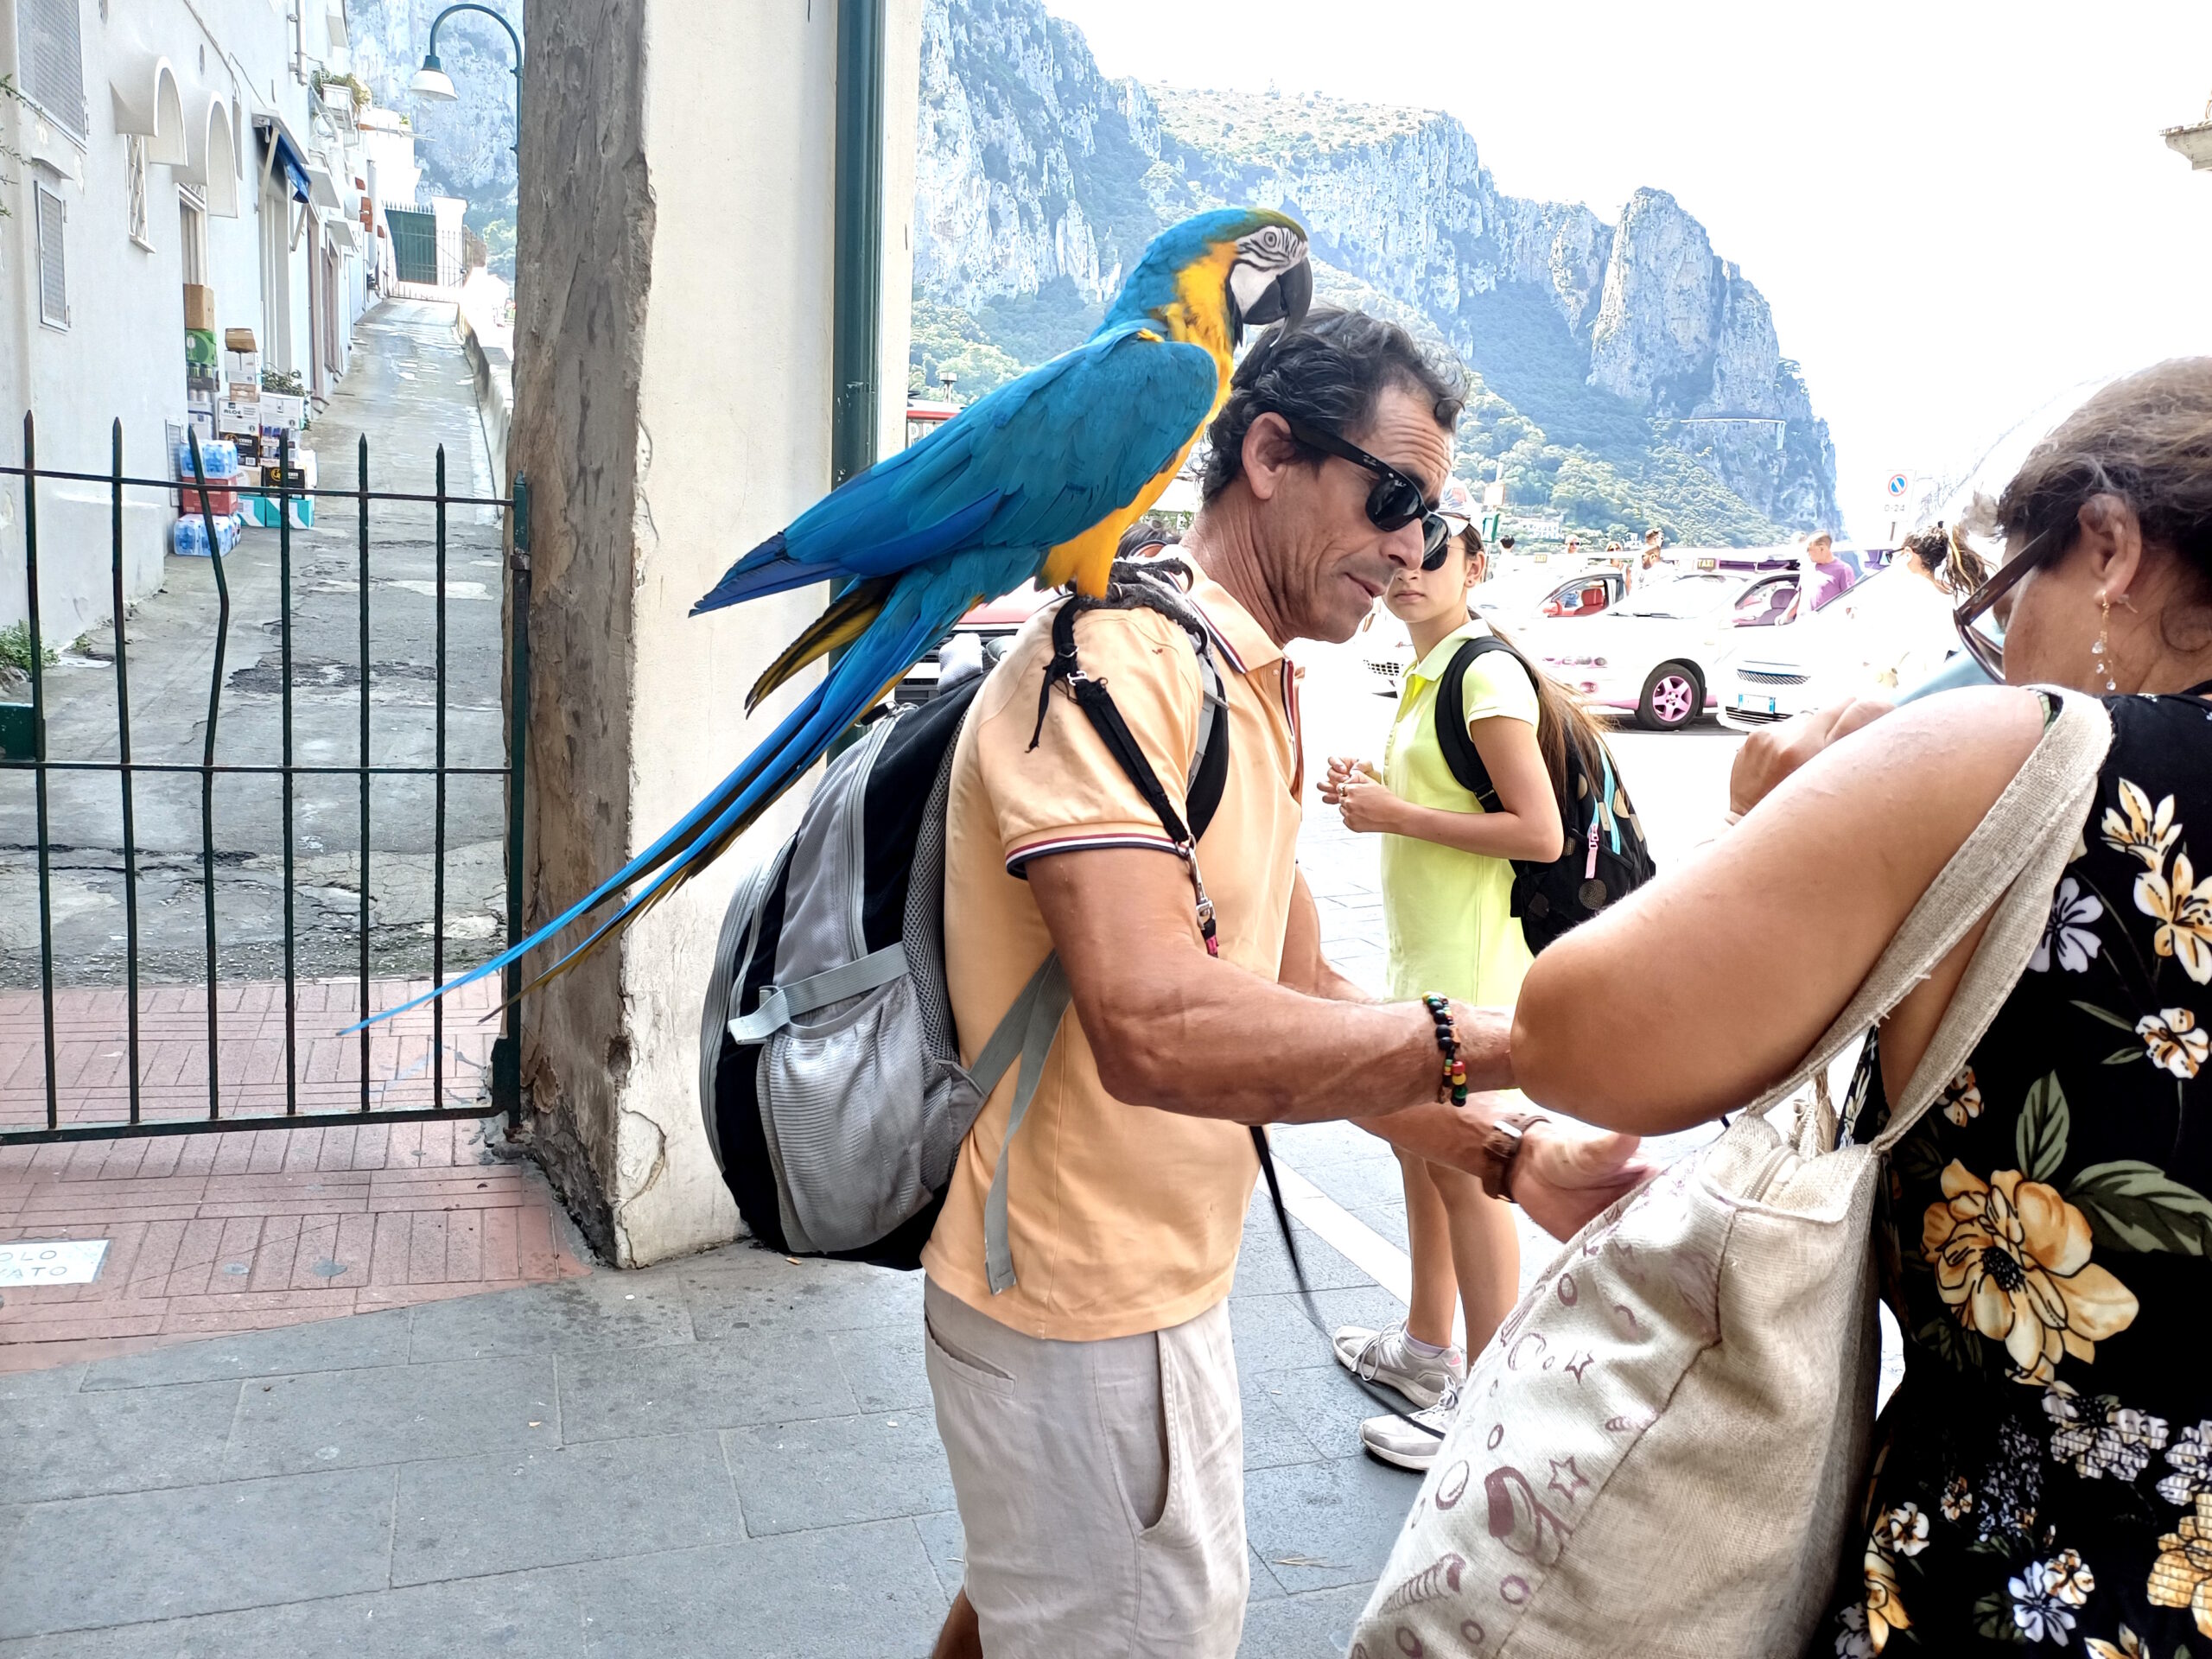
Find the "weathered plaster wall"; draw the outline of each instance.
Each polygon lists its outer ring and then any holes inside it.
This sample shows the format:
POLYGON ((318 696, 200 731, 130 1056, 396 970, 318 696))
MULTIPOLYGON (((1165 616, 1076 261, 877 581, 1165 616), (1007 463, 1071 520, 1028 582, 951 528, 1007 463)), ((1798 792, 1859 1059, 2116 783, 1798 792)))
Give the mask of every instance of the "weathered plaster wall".
MULTIPOLYGON (((532 494, 532 660, 525 914, 534 923, 580 895, 595 876, 619 866, 628 847, 631 814, 627 754, 632 654, 630 564, 638 452, 638 395, 656 214, 644 145, 645 55, 641 10, 620 0, 537 0, 525 12, 529 53, 523 105, 518 239, 516 404, 510 435, 510 465, 530 479, 532 494)), ((524 1002, 522 1067, 536 1149, 594 1248, 612 1248, 613 1128, 627 1053, 620 955, 604 951, 524 1002)))
MULTIPOLYGON (((533 48, 523 161, 514 459, 531 473, 536 505, 531 914, 550 915, 692 806, 814 682, 810 676, 744 719, 745 689, 822 602, 817 589, 690 620, 689 607, 731 562, 820 495, 829 478, 836 10, 830 3, 540 0, 529 15, 533 48)), ((525 1016, 524 1070, 542 1155, 596 1246, 635 1266, 727 1240, 738 1222, 700 1132, 696 1078, 700 1003, 721 912, 741 865, 790 832, 801 805, 795 794, 719 865, 645 917, 620 941, 539 995, 525 1016)), ((886 435, 901 429, 911 204, 918 0, 894 0, 893 59, 906 101, 886 111, 893 149, 884 291, 887 298, 886 435)))

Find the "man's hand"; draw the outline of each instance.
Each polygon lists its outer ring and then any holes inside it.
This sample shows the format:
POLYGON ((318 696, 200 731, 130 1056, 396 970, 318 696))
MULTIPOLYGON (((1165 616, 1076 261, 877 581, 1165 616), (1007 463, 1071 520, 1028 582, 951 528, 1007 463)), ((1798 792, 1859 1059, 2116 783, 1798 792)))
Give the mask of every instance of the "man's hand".
POLYGON ((1636 1156, 1640 1142, 1634 1135, 1570 1133, 1547 1119, 1529 1125, 1510 1174, 1511 1198, 1545 1230, 1560 1240, 1571 1238, 1594 1216, 1656 1173, 1656 1166, 1636 1156))
POLYGON ((1829 747, 1891 711, 1894 704, 1879 698, 1861 696, 1757 731, 1740 747, 1732 768, 1729 805, 1732 821, 1749 812, 1782 782, 1829 747))

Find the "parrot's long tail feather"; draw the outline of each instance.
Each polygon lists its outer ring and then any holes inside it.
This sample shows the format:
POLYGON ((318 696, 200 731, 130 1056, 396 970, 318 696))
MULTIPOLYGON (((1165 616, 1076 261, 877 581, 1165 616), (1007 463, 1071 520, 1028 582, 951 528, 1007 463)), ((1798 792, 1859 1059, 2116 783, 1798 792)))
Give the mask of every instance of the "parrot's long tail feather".
POLYGON ((348 1034, 413 1009, 467 985, 495 975, 644 880, 645 886, 524 989, 534 989, 568 969, 590 950, 709 864, 772 805, 942 632, 944 620, 933 615, 911 622, 899 634, 862 636, 830 673, 738 767, 656 842, 547 924, 477 968, 404 1004, 378 1013, 347 1029, 348 1034))
POLYGON ((880 613, 896 581, 891 577, 859 581, 834 601, 823 614, 770 664, 749 690, 745 707, 749 715, 766 697, 811 661, 859 638, 880 613))
POLYGON ((696 615, 752 599, 785 591, 832 577, 837 573, 834 563, 807 563, 791 558, 786 551, 785 532, 778 531, 734 563, 713 588, 695 604, 690 614, 696 615))

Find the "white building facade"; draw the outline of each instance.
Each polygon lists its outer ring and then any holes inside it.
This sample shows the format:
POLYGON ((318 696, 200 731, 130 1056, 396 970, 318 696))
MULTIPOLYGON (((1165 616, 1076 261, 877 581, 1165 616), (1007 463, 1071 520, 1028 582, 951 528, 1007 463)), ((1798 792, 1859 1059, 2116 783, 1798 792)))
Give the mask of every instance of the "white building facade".
MULTIPOLYGON (((0 42, 15 96, 0 101, 0 133, 17 156, 0 166, 0 460, 20 461, 22 416, 34 413, 41 467, 105 473, 113 422, 121 421, 125 474, 162 478, 174 470, 168 436, 187 424, 187 289, 195 290, 219 348, 228 329, 251 329, 265 369, 297 373, 309 398, 327 397, 346 370, 352 325, 370 299, 378 230, 369 151, 412 148, 397 118, 360 107, 348 71, 344 0, 0 0, 0 42)), ((110 493, 99 484, 57 480, 39 487, 41 632, 59 644, 105 619, 110 610, 110 493)), ((130 601, 157 589, 176 502, 171 493, 130 490, 124 511, 124 595, 130 601)), ((0 493, 0 626, 25 615, 19 480, 0 493)))

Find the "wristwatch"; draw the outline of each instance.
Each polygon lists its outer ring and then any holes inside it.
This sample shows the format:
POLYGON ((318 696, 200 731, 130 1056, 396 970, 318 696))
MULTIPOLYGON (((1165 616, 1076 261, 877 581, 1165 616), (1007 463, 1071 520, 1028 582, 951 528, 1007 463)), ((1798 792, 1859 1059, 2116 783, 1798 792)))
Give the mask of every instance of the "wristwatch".
POLYGON ((1511 1184, 1515 1165, 1522 1147, 1526 1128, 1545 1120, 1540 1113, 1514 1112, 1496 1116, 1486 1129, 1484 1149, 1488 1156, 1480 1179, 1484 1192, 1491 1197, 1512 1202, 1511 1184))

